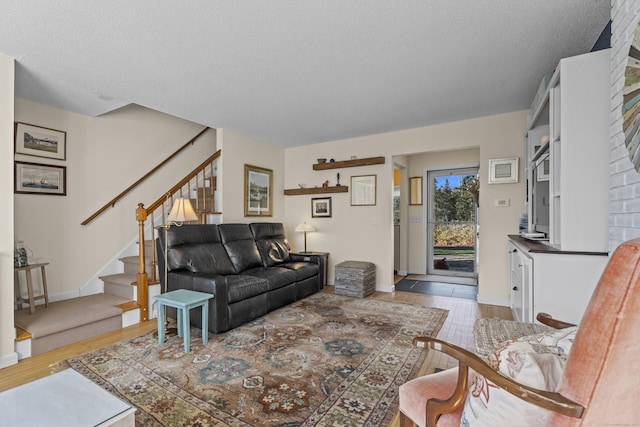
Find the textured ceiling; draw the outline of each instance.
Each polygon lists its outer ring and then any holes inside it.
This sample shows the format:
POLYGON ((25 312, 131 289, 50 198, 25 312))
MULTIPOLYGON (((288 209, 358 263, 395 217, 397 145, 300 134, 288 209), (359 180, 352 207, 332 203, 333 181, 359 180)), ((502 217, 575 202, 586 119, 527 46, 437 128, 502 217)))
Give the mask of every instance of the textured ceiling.
POLYGON ((370 0, 342 1, 320 0, 229 1, 71 0, 63 1, 3 0, 0 18, 0 52, 16 58, 16 95, 93 117, 133 103, 215 128, 228 128, 269 143, 289 147, 527 109, 544 74, 552 71, 560 58, 588 52, 610 19, 610 0, 440 0, 408 1, 370 0))

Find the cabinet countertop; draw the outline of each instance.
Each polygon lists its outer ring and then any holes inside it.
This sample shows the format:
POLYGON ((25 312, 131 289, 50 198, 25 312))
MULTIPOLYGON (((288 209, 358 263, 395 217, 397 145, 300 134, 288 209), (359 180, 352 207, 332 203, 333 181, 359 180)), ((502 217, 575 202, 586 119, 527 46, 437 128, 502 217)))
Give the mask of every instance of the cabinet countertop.
POLYGON ((571 251, 564 251, 553 247, 543 242, 527 239, 519 235, 508 235, 509 239, 523 247, 530 253, 542 253, 564 255, 585 255, 608 256, 608 252, 571 251))

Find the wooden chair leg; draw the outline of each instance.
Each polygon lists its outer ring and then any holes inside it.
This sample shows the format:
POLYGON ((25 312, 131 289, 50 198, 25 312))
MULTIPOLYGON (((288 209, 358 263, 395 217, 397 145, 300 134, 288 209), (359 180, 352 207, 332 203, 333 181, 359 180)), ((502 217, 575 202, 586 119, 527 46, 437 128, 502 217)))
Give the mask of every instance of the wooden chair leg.
POLYGON ((408 418, 402 411, 399 411, 400 417, 400 427, 413 427, 414 425, 413 421, 408 418))

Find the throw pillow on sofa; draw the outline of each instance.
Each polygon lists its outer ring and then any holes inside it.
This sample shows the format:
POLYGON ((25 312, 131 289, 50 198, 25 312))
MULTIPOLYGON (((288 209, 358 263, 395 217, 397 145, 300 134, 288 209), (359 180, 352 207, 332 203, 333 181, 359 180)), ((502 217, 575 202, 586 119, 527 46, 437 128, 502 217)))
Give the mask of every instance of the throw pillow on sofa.
MULTIPOLYGON (((573 327, 548 333, 534 335, 503 343, 489 357, 487 362, 501 374, 533 388, 554 392, 562 376, 568 355, 578 327, 573 327)), ((531 426, 543 426, 551 412, 526 402, 500 388, 473 371, 470 376, 470 386, 461 420, 461 426, 467 427, 478 426, 504 427, 531 426)))

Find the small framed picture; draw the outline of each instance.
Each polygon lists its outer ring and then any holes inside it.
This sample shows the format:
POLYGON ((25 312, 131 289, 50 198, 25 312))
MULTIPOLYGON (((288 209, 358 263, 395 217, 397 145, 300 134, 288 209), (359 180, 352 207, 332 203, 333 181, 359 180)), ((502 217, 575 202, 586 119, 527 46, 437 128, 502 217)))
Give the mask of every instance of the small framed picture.
POLYGON ((15 193, 31 194, 66 195, 66 167, 62 166, 50 165, 22 162, 15 161, 15 193))
POLYGON ((515 157, 516 158, 490 159, 489 162, 489 177, 488 182, 489 184, 510 183, 518 183, 518 164, 519 158, 515 157))
POLYGON ((326 197, 322 198, 311 198, 312 218, 328 218, 332 217, 332 201, 331 197, 326 197))
POLYGON ((361 176, 351 176, 351 206, 371 206, 376 205, 376 181, 377 175, 365 175, 361 176))
POLYGON ((61 160, 66 160, 66 132, 17 122, 15 128, 15 153, 61 160))

